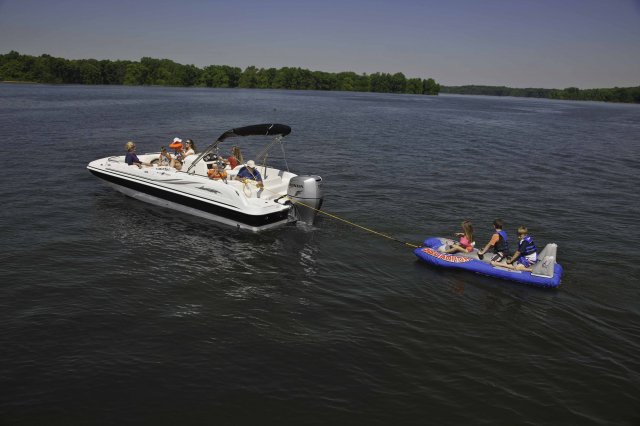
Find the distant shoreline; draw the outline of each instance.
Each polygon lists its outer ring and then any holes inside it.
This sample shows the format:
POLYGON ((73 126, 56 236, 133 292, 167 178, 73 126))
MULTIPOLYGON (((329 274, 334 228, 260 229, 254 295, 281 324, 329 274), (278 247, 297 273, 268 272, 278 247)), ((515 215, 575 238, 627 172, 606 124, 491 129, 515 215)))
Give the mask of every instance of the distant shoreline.
POLYGON ((252 66, 243 69, 226 65, 210 65, 201 69, 193 65, 182 65, 167 59, 157 59, 144 57, 139 61, 81 59, 77 60, 57 58, 44 54, 38 57, 18 54, 15 50, 0 56, 0 81, 7 83, 24 83, 144 86, 273 89, 390 93, 427 95, 450 94, 544 98, 550 99, 623 103, 640 103, 640 86, 635 87, 586 89, 571 87, 563 89, 527 88, 512 88, 504 86, 467 85, 459 86, 442 86, 433 79, 407 78, 401 73, 391 74, 387 73, 359 74, 352 72, 331 73, 290 67, 265 69, 252 66))
POLYGON ((393 74, 387 73, 359 74, 350 71, 334 73, 304 69, 298 67, 268 68, 260 68, 249 66, 243 69, 226 65, 210 65, 201 69, 193 65, 183 65, 167 59, 159 59, 144 57, 139 61, 81 59, 75 60, 53 57, 46 54, 36 57, 12 51, 0 56, 0 81, 24 81, 51 84, 120 85, 139 86, 148 85, 186 87, 249 88, 338 91, 417 94, 422 95, 437 95, 441 89, 434 79, 408 78, 399 72, 393 74))
POLYGON ((17 84, 42 84, 42 83, 30 81, 11 80, 1 80, 0 83, 17 84))
POLYGON ((573 87, 562 89, 522 88, 513 88, 502 86, 464 85, 466 86, 441 86, 441 93, 471 95, 501 96, 541 98, 564 100, 591 101, 622 103, 640 103, 640 86, 635 87, 586 89, 580 89, 573 87))
MULTIPOLYGON (((519 97, 541 99, 562 100, 600 102, 615 103, 623 103, 640 104, 640 100, 637 94, 639 87, 621 88, 626 91, 636 92, 636 99, 632 101, 605 100, 599 99, 582 99, 566 98, 551 96, 543 96, 520 94, 516 94, 509 92, 503 92, 501 86, 485 86, 501 90, 501 93, 473 93, 451 90, 458 86, 449 87, 447 86, 441 86, 441 94, 448 95, 479 96, 506 97, 519 97)), ((72 83, 54 83, 27 81, 5 80, 0 80, 1 84, 59 85, 102 86, 144 87, 162 87, 185 88, 185 86, 163 85, 151 84, 137 85, 115 84, 94 84, 72 83)), ((264 90, 294 90, 323 91, 320 89, 301 89, 269 88, 253 88, 264 90)), ((187 86, 195 88, 229 88, 227 87, 187 86)), ((586 90, 596 90, 600 91, 613 90, 619 90, 619 87, 614 89, 583 89, 586 90)), ((521 89, 507 88, 512 91, 527 91, 532 89, 521 89)), ((556 89, 541 89, 547 91, 556 91, 561 93, 563 91, 556 89)), ((340 91, 338 90, 323 90, 326 91, 340 91)), ((358 91, 361 93, 372 93, 366 92, 358 91)), ((344 91, 348 93, 354 91, 344 91)))

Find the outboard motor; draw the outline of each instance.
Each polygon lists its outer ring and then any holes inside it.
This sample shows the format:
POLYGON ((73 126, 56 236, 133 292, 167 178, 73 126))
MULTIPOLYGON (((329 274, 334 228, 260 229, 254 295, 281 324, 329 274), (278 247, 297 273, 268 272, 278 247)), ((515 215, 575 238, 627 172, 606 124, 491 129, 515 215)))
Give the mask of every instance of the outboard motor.
POLYGON ((298 176, 291 178, 288 186, 287 195, 293 202, 293 206, 291 210, 291 214, 296 220, 301 221, 309 225, 313 224, 317 211, 321 208, 323 200, 323 196, 321 187, 322 177, 313 175, 315 176, 298 176))

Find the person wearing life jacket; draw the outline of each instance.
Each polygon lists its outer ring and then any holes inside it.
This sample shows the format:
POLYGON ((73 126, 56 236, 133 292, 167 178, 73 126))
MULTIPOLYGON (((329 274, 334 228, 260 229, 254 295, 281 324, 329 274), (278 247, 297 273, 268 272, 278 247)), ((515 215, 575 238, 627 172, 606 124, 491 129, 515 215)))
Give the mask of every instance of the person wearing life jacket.
POLYGON ((224 164, 218 164, 213 167, 214 168, 207 170, 207 174, 210 179, 217 180, 222 180, 226 182, 227 177, 227 173, 224 169, 224 164))
POLYGON ((490 240, 483 249, 478 252, 478 256, 481 260, 483 256, 492 246, 494 254, 491 259, 491 263, 498 263, 505 259, 508 255, 508 240, 506 232, 503 229, 503 219, 495 219, 493 223, 494 229, 495 231, 490 240))
POLYGON ((507 265, 513 269, 527 271, 531 271, 533 266, 537 261, 537 248, 531 236, 528 235, 528 228, 525 226, 520 226, 517 230, 519 242, 518 249, 511 258, 507 261, 507 265))

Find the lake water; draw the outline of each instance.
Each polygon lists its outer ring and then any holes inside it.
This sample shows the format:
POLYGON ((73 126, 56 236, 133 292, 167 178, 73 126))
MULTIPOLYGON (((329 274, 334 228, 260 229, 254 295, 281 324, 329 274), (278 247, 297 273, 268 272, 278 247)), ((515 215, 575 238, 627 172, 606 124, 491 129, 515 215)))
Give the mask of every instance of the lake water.
POLYGON ((640 258, 633 239, 640 227, 640 106, 511 98, 249 90, 58 86, 1 84, 0 89, 0 133, 3 137, 5 166, 0 215, 2 282, 0 289, 0 424, 22 425, 117 424, 470 424, 631 425, 640 423, 640 258), (539 246, 555 241, 565 274, 558 290, 543 290, 463 272, 439 270, 418 261, 409 247, 324 216, 311 227, 295 225, 254 235, 132 200, 110 189, 85 169, 92 159, 123 153, 126 140, 136 140, 139 153, 154 152, 177 136, 192 139, 202 149, 229 128, 266 122, 283 122, 294 129, 286 140, 286 160, 293 172, 323 176, 325 195, 324 211, 415 245, 428 236, 451 235, 465 218, 473 220, 479 245, 489 240, 493 218, 502 217, 512 238, 518 225, 526 223, 539 246))

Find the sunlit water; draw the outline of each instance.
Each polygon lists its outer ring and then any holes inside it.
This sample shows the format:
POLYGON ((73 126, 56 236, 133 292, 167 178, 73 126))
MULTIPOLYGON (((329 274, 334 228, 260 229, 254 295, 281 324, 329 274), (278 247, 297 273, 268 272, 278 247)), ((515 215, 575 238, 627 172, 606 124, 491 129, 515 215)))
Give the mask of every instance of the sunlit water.
POLYGON ((241 90, 13 85, 0 85, 0 129, 5 149, 0 218, 2 281, 0 288, 0 424, 581 424, 637 424, 640 420, 640 361, 639 256, 635 246, 640 206, 640 106, 507 98, 241 90), (517 226, 526 223, 539 246, 555 241, 565 274, 559 290, 542 290, 459 271, 439 270, 417 261, 410 247, 323 216, 311 227, 296 225, 254 235, 131 200, 104 185, 84 168, 90 160, 124 152, 124 142, 135 139, 139 152, 155 152, 174 137, 192 138, 201 149, 231 127, 278 121, 294 128, 286 143, 286 161, 293 172, 324 176, 325 211, 413 245, 432 235, 452 235, 465 217, 473 220, 480 245, 489 240, 492 219, 502 216, 512 237, 517 226))

